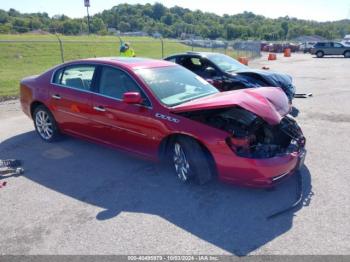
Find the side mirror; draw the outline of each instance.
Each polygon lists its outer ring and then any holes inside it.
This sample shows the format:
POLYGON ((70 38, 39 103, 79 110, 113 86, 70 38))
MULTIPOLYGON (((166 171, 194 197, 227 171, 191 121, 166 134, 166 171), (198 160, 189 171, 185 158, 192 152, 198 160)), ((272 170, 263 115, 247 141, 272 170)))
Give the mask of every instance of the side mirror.
POLYGON ((213 77, 217 75, 216 70, 212 67, 207 67, 205 70, 206 74, 207 74, 211 77, 213 77))
POLYGON ((127 92, 123 94, 123 102, 124 102, 128 104, 141 104, 142 102, 142 98, 139 92, 127 92))

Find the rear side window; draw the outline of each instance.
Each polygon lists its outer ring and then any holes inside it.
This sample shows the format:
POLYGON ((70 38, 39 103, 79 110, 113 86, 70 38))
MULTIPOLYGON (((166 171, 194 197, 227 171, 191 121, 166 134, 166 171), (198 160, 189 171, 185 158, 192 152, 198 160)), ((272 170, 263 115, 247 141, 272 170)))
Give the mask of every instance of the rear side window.
POLYGON ((332 43, 328 42, 324 43, 318 43, 314 46, 316 47, 321 48, 331 48, 332 47, 332 43))
POLYGON ((96 67, 91 65, 79 65, 75 66, 72 66, 66 67, 57 71, 53 79, 53 83, 73 88, 78 89, 89 91, 91 90, 92 86, 92 82, 96 67))
POLYGON ((344 46, 338 43, 334 43, 334 47, 337 48, 341 48, 344 46))

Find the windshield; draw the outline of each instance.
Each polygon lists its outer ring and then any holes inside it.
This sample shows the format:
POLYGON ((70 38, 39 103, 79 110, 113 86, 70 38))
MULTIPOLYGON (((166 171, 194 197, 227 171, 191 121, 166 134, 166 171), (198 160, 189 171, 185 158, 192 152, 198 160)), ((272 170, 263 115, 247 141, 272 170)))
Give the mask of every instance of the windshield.
POLYGON ((174 106, 202 97, 219 92, 216 88, 211 85, 206 81, 185 68, 178 66, 171 66, 167 67, 144 69, 139 69, 135 72, 144 80, 155 95, 162 103, 169 107, 174 106))
POLYGON ((209 60, 210 60, 223 71, 228 72, 238 71, 243 69, 247 69, 247 67, 236 60, 228 56, 221 54, 211 54, 207 56, 209 60))

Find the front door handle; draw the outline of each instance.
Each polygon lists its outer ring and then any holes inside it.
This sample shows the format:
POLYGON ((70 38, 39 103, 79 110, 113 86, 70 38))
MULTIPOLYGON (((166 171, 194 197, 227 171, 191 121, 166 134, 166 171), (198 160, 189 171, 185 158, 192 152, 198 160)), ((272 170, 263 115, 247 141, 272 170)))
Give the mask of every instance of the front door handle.
POLYGON ((53 96, 52 94, 52 98, 58 100, 62 99, 60 98, 62 97, 58 94, 54 94, 53 96))
POLYGON ((93 109, 100 112, 105 112, 106 110, 104 107, 100 106, 94 106, 93 109))

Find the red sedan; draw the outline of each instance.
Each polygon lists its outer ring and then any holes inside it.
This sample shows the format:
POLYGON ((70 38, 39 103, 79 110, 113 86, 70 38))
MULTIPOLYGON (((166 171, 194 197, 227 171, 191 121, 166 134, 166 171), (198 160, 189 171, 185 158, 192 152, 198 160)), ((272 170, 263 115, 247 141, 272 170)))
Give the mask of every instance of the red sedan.
POLYGON ((246 89, 221 93, 200 77, 178 65, 165 61, 135 58, 100 58, 74 61, 60 65, 40 75, 26 78, 21 81, 21 103, 23 111, 32 118, 38 135, 47 142, 55 141, 62 134, 67 134, 124 150, 153 161, 161 161, 172 167, 178 178, 184 183, 194 178, 200 183, 205 183, 217 175, 221 180, 241 185, 259 187, 269 187, 294 173, 303 163, 305 155, 305 139, 297 123, 288 115, 290 108, 286 95, 278 88, 246 89))

